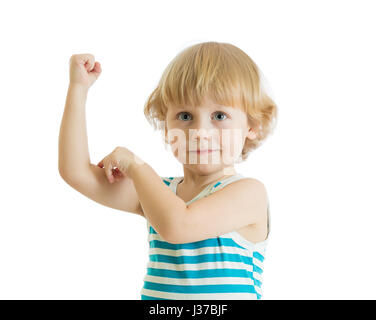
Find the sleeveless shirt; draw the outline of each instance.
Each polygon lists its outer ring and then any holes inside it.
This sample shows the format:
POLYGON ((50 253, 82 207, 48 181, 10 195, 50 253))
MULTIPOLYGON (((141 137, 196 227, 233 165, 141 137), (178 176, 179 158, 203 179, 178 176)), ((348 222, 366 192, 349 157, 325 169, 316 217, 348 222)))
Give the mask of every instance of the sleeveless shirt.
MULTIPOLYGON (((262 278, 264 259, 270 232, 270 224, 269 201, 268 202, 268 230, 267 237, 264 241, 253 243, 241 236, 238 232, 234 231, 215 237, 195 242, 180 244, 173 244, 165 241, 147 221, 149 249, 149 258, 143 287, 141 291, 141 300, 246 300, 261 299, 262 293, 262 278)), ((216 191, 235 181, 246 177, 239 173, 223 179, 218 182, 210 184, 191 200, 186 203, 187 205, 216 191)), ((176 194, 177 185, 185 177, 161 177, 166 185, 176 194)))

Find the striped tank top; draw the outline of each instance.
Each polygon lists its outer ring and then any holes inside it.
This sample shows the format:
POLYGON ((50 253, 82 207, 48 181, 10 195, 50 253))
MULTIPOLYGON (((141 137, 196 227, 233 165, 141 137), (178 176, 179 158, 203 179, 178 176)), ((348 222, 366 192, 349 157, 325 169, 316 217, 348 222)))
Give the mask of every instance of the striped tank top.
MULTIPOLYGON (((249 241, 234 231, 215 237, 195 242, 180 244, 173 244, 165 241, 147 221, 149 249, 149 259, 143 287, 141 291, 141 300, 240 300, 261 299, 262 293, 262 275, 264 258, 270 232, 270 226, 269 203, 268 205, 268 231, 267 238, 263 241, 255 243, 249 241)), ((186 203, 187 205, 220 189, 232 182, 245 178, 242 174, 236 174, 209 185, 191 200, 186 203)), ((166 185, 176 194, 177 184, 182 181, 184 177, 161 177, 166 185)))

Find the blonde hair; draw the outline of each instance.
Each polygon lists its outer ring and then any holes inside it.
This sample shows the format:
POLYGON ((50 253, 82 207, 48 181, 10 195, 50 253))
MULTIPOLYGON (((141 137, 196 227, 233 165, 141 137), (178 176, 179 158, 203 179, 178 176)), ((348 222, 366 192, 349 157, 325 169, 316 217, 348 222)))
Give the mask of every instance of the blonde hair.
POLYGON ((258 147, 274 129, 274 125, 277 118, 277 105, 266 92, 261 81, 261 72, 255 63, 247 54, 237 47, 229 43, 209 42, 202 42, 189 47, 180 52, 167 66, 157 86, 147 99, 144 108, 144 113, 149 123, 156 129, 164 128, 167 110, 169 105, 182 106, 196 106, 201 105, 207 95, 216 103, 228 106, 239 107, 246 113, 251 124, 257 134, 257 138, 252 140, 246 139, 241 155, 242 161, 246 160, 250 152, 258 147))

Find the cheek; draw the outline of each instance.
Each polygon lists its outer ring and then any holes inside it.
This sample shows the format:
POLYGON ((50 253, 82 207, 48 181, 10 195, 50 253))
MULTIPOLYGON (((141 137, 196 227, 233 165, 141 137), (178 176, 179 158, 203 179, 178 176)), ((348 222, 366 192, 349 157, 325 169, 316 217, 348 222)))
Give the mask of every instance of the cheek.
POLYGON ((180 157, 184 154, 188 148, 188 146, 186 140, 186 135, 184 131, 180 130, 175 130, 175 129, 169 132, 169 138, 168 136, 170 146, 173 153, 175 157, 180 157))
POLYGON ((244 136, 243 137, 243 132, 239 129, 227 129, 223 130, 222 129, 221 139, 220 139, 223 146, 226 147, 241 145, 243 144, 244 136))

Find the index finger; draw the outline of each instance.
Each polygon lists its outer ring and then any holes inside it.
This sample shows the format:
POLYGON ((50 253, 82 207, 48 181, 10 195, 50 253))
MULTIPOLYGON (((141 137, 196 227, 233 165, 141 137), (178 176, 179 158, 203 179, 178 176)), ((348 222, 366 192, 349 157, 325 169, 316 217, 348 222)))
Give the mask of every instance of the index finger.
POLYGON ((114 182, 114 179, 112 173, 112 168, 113 168, 111 163, 107 163, 109 164, 105 167, 105 171, 107 178, 108 179, 110 183, 114 182))

